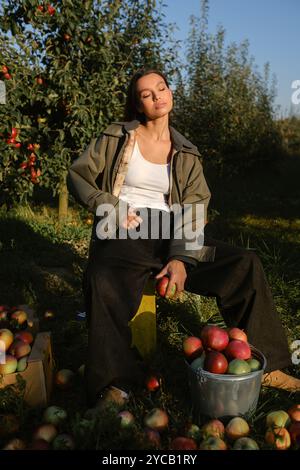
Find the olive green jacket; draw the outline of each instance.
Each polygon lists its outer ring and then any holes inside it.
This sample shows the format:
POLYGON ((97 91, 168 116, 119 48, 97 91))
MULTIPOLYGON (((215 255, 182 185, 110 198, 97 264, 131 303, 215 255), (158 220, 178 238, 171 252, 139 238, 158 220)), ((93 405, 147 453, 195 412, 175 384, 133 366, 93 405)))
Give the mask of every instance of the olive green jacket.
MULTIPOLYGON (((115 122, 108 126, 99 137, 93 138, 80 157, 75 160, 69 169, 67 180, 68 189, 78 202, 95 214, 98 206, 107 203, 112 204, 116 210, 121 203, 125 204, 118 197, 127 172, 135 141, 135 130, 140 123, 136 120, 128 122, 115 122)), ((205 179, 198 149, 170 125, 170 131, 173 149, 170 165, 170 191, 168 201, 169 206, 176 203, 181 205, 199 203, 204 204, 205 222, 207 218, 207 209, 211 195, 205 179)), ((168 259, 180 259, 191 264, 196 265, 198 261, 214 261, 215 247, 204 247, 194 250, 186 250, 185 239, 170 239, 168 259)), ((91 244, 96 240, 96 226, 99 218, 95 217, 92 231, 91 244)), ((117 210, 116 211, 116 222, 119 223, 117 210)))

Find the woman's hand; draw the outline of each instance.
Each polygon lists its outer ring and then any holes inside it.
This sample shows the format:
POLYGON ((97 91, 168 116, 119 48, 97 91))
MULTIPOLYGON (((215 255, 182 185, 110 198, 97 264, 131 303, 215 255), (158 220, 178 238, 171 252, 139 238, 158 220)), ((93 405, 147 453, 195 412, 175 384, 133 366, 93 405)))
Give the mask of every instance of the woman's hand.
POLYGON ((169 281, 165 297, 167 298, 171 295, 172 288, 175 284, 176 288, 176 292, 172 299, 180 298, 182 293, 184 289, 184 284, 187 277, 185 266, 183 262, 179 260, 172 260, 167 263, 165 267, 160 271, 160 273, 155 276, 155 279, 159 279, 166 275, 170 276, 169 277, 169 281))
POLYGON ((122 221, 121 226, 126 229, 130 229, 135 228, 140 224, 142 223, 143 219, 139 216, 136 213, 134 208, 130 207, 129 207, 126 219, 122 221))

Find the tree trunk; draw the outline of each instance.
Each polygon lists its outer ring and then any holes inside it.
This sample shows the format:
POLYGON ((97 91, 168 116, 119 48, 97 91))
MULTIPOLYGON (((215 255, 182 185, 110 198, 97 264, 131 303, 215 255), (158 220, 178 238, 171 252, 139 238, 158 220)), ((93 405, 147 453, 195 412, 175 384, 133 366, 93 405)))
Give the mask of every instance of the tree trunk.
POLYGON ((62 178, 59 189, 59 202, 58 215, 58 219, 59 223, 63 223, 67 217, 68 213, 68 191, 66 181, 66 173, 65 173, 62 178))

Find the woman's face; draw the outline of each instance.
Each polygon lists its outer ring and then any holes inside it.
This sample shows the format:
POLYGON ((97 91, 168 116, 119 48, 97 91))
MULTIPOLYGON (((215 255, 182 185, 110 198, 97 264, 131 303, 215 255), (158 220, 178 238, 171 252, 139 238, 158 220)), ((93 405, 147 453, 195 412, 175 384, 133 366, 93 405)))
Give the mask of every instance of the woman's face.
POLYGON ((167 114, 172 110, 173 102, 172 91, 167 86, 164 80, 159 74, 151 73, 140 78, 136 84, 136 88, 139 105, 138 106, 138 111, 144 113, 147 118, 151 120, 161 117, 167 114))

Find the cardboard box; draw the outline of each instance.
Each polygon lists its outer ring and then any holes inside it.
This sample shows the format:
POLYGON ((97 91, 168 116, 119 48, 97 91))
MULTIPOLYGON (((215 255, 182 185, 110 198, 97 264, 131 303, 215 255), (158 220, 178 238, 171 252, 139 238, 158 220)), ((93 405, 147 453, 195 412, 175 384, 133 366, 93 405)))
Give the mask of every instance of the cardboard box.
POLYGON ((26 382, 26 387, 24 399, 29 406, 33 407, 46 406, 49 400, 52 388, 53 374, 53 362, 51 342, 51 332, 41 332, 36 335, 31 352, 28 358, 27 368, 22 372, 18 372, 0 377, 0 388, 16 383, 18 373, 26 382))

